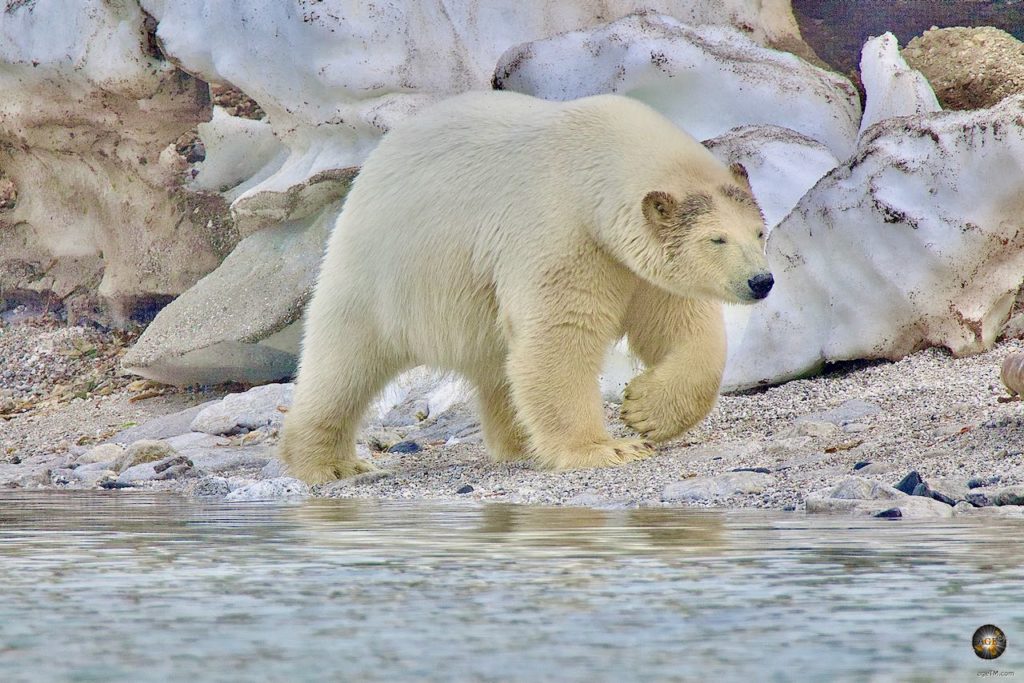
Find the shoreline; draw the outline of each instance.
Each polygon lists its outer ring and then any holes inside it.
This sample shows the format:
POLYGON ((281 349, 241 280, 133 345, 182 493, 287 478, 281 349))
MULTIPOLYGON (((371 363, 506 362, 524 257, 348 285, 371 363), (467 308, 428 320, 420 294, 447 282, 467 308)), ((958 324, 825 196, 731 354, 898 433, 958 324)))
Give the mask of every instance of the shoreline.
MULTIPOLYGON (((145 388, 127 378, 110 391, 43 405, 32 415, 17 415, 0 422, 0 487, 32 489, 134 488, 239 500, 303 497, 499 502, 533 505, 578 505, 601 508, 662 507, 801 510, 871 514, 898 507, 904 516, 948 516, 945 510, 922 505, 949 499, 962 502, 954 514, 1015 514, 1024 510, 1024 408, 1008 396, 999 379, 1000 362, 1010 352, 1024 351, 1024 342, 1006 339, 987 352, 961 359, 933 348, 894 362, 855 362, 817 376, 755 391, 721 396, 710 417, 680 439, 662 445, 652 458, 615 468, 551 473, 534 469, 527 463, 497 464, 490 461, 479 440, 472 407, 463 404, 421 422, 414 417, 415 401, 404 402, 410 413, 405 426, 392 410, 390 425, 371 423, 361 435, 360 453, 382 471, 309 489, 288 476, 274 456, 280 412, 251 429, 230 423, 222 434, 192 431, 198 404, 227 407, 225 387, 202 391, 145 388), (131 441, 158 437, 166 450, 119 469, 102 460, 87 461, 102 441, 131 441), (919 473, 929 489, 908 502, 889 489, 911 472, 919 473), (401 453, 372 450, 376 448, 415 443, 418 452, 401 453), (1000 498, 996 494, 1019 489, 1022 499, 1000 498), (154 472, 159 456, 171 464, 154 472)), ((241 397, 263 395, 263 409, 273 413, 288 385, 267 385, 241 397)), ((612 435, 629 433, 616 417, 617 404, 605 404, 612 435)), ((13 326, 0 330, 0 344, 14 330, 13 326)), ((236 410, 260 412, 250 405, 236 410)))

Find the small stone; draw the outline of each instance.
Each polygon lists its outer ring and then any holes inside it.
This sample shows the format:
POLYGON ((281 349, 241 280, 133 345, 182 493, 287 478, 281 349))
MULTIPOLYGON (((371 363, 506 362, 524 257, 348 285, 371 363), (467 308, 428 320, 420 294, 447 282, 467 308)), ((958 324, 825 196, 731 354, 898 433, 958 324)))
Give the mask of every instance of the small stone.
POLYGON ((474 486, 466 484, 459 488, 456 492, 458 494, 466 494, 470 493, 474 491, 474 486))
POLYGON ((903 516, 901 509, 897 507, 895 508, 890 508, 886 509, 874 514, 874 517, 881 518, 902 518, 903 516))
POLYGON ((870 461, 859 461, 852 466, 854 471, 860 470, 872 464, 870 461))
POLYGON ((387 452, 392 453, 406 454, 418 452, 422 450, 420 445, 414 441, 410 440, 406 440, 395 444, 390 447, 387 452))
POLYGON ((751 472, 765 474, 770 474, 771 470, 767 468, 763 467, 743 467, 730 470, 732 472, 751 472))
POLYGON ((907 494, 912 495, 915 488, 924 481, 922 479, 917 471, 911 471, 898 483, 893 487, 897 490, 907 494))

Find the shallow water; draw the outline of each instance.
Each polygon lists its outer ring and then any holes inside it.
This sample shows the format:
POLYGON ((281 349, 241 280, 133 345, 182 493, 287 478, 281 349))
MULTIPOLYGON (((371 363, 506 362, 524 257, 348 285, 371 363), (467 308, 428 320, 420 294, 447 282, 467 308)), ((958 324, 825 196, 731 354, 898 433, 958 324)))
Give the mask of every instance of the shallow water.
POLYGON ((721 680, 725 681, 974 680, 993 670, 1024 675, 1024 523, 1000 520, 931 523, 809 517, 803 515, 651 509, 622 511, 323 500, 296 504, 224 504, 123 492, 81 493, 8 493, 0 494, 0 681, 546 681, 721 680), (1004 630, 1009 646, 1001 658, 986 662, 972 654, 971 633, 988 622, 1004 630))

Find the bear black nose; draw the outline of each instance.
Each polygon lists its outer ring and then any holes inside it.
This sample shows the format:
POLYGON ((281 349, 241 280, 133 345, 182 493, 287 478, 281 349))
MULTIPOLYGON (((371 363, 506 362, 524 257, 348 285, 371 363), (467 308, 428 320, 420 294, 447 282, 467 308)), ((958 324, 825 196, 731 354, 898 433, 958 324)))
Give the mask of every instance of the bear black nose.
POLYGON ((753 294, 756 299, 762 299, 766 297, 772 288, 774 283, 774 279, 772 273, 761 273, 753 277, 748 280, 748 285, 753 294))

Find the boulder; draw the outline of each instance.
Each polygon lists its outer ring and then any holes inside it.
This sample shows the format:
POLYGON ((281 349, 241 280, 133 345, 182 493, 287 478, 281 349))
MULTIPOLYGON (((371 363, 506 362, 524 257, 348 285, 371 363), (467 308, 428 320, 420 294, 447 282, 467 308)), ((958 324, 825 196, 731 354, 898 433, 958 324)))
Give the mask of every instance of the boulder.
POLYGON ((1024 44, 1005 31, 989 26, 972 28, 959 27, 934 28, 911 40, 903 51, 903 57, 909 65, 923 73, 931 84, 939 101, 944 108, 956 110, 979 109, 991 107, 1009 96, 1024 92, 1024 44))
POLYGON ((214 435, 231 435, 263 428, 276 429, 280 428, 284 419, 284 412, 291 404, 294 391, 294 384, 271 384, 254 388, 242 393, 230 394, 220 401, 209 405, 197 414, 190 425, 193 431, 214 435))

